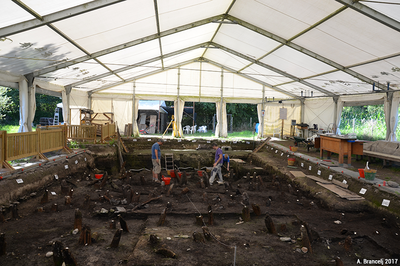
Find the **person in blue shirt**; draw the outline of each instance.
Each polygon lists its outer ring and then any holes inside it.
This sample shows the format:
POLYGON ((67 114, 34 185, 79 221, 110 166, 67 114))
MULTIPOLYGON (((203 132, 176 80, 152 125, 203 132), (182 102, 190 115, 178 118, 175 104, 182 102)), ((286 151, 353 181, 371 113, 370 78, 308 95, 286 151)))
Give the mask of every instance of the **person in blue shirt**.
POLYGON ((223 179, 221 171, 221 169, 223 162, 223 153, 216 143, 213 143, 212 146, 213 149, 216 150, 214 164, 213 163, 213 168, 211 174, 211 176, 209 180, 210 185, 212 185, 214 181, 216 175, 218 172, 219 178, 218 184, 219 183, 223 183, 223 179))
POLYGON ((153 181, 156 182, 160 182, 158 175, 160 174, 161 170, 161 151, 160 146, 163 144, 164 140, 162 139, 158 139, 158 141, 152 145, 152 149, 151 150, 152 154, 152 158, 153 172, 152 170, 153 176, 153 181))
POLYGON ((229 154, 223 154, 223 166, 226 162, 226 168, 229 173, 229 171, 230 159, 228 155, 229 154))

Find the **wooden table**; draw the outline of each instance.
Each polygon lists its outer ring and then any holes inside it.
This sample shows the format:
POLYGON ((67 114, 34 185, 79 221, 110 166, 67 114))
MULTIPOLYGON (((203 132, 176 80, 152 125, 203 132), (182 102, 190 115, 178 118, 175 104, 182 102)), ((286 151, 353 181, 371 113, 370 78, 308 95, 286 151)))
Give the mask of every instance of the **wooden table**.
POLYGON ((352 145, 354 145, 356 151, 359 155, 358 145, 353 144, 356 139, 353 137, 342 136, 336 135, 328 135, 320 134, 320 156, 323 160, 323 154, 324 150, 327 151, 328 158, 330 158, 332 152, 337 153, 339 158, 338 160, 340 165, 343 165, 344 161, 344 155, 348 155, 348 160, 347 162, 349 166, 351 163, 352 145))

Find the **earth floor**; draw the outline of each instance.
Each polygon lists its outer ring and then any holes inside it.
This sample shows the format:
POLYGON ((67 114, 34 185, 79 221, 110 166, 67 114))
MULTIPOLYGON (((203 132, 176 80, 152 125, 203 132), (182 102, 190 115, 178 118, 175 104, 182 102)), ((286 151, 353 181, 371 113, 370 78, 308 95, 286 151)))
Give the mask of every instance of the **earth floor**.
MULTIPOLYGON (((52 258, 45 255, 53 251, 52 242, 59 241, 70 250, 78 265, 282 265, 335 265, 335 259, 339 256, 345 265, 356 265, 358 260, 396 259, 391 264, 400 263, 400 229, 398 217, 391 217, 369 210, 349 212, 338 209, 327 209, 321 202, 299 188, 288 179, 280 178, 268 173, 261 175, 264 185, 251 183, 251 179, 240 178, 233 180, 226 178, 226 185, 215 185, 205 188, 201 188, 198 175, 188 172, 188 182, 185 186, 176 184, 168 196, 170 186, 156 186, 151 181, 151 172, 143 171, 124 178, 112 177, 100 189, 100 182, 94 183, 93 173, 76 173, 69 177, 68 184, 74 189, 71 204, 65 205, 65 197, 62 193, 60 184, 57 180, 48 186, 49 199, 47 203, 40 204, 44 189, 19 205, 19 219, 11 218, 11 213, 7 213, 5 222, 0 223, 0 232, 5 234, 6 244, 6 254, 0 257, 2 266, 55 265, 52 258), (76 208, 82 212, 83 224, 89 226, 93 242, 89 245, 79 245, 80 233, 73 234, 76 208), (201 213, 212 236, 210 240, 195 241, 192 235, 196 232, 203 236, 202 226, 196 223, 196 217, 201 213), (118 209, 130 232, 123 232, 117 249, 110 247, 114 235, 120 227, 117 215, 118 209), (305 253, 300 249, 304 246, 301 230, 302 225, 308 225, 312 248, 305 253), (272 219, 278 234, 268 233, 265 222, 267 213, 272 219), (244 223, 241 216, 245 204, 251 210, 250 221, 244 223), (130 187, 134 193, 131 203, 126 202, 126 192, 130 187), (164 208, 167 214, 164 225, 157 226, 164 208), (162 256, 163 248, 172 251, 175 257, 162 256), (151 235, 155 235, 159 242, 152 245, 149 240, 151 235), (260 207, 260 216, 253 211, 252 204, 260 207), (210 224, 209 208, 213 212, 214 221, 210 224), (111 220, 116 220, 116 229, 110 229, 111 220), (58 211, 52 211, 51 206, 56 203, 58 211), (142 204, 151 198, 155 200, 142 204)), ((272 162, 283 169, 287 162, 272 162)), ((337 197, 336 201, 346 201, 337 197)))

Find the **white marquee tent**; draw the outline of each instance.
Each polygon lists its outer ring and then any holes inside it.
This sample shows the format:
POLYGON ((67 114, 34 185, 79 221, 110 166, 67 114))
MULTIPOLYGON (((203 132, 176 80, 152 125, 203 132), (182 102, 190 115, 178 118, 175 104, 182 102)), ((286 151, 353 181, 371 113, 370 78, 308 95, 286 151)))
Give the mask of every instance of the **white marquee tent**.
POLYGON ((77 123, 77 109, 90 108, 97 112, 114 112, 116 121, 132 121, 137 132, 136 118, 139 100, 175 100, 175 116, 179 127, 185 101, 215 102, 217 110, 217 136, 227 136, 226 103, 258 103, 260 126, 259 135, 270 133, 279 126, 279 107, 287 108, 288 120, 294 119, 310 124, 316 123, 323 127, 338 127, 343 106, 384 103, 388 131, 387 140, 395 140, 400 92, 400 0, 369 1, 363 0, 137 0, 0 0, 1 11, 0 22, 0 85, 19 89, 21 107, 21 131, 30 131, 35 109, 34 93, 42 93, 62 97, 64 117, 72 124, 77 123), (262 109, 266 114, 262 120, 262 109))

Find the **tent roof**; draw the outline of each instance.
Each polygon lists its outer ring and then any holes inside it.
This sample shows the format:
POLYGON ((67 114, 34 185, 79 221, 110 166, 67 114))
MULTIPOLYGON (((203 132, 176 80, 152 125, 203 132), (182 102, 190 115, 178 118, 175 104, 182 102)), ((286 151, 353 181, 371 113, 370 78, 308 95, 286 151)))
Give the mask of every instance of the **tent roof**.
MULTIPOLYGON (((232 101, 258 101, 264 97, 280 99, 289 98, 329 96, 352 94, 372 93, 374 83, 377 90, 400 90, 400 0, 375 1, 331 0, 220 0, 216 1, 194 0, 153 0, 69 0, 2 0, 2 15, 0 19, 0 72, 7 72, 58 85, 52 88, 70 88, 86 92, 94 97, 103 94, 134 94, 143 99, 171 99, 177 95, 199 100, 223 97, 232 101)), ((4 81, 0 79, 0 86, 9 84, 4 81)))

